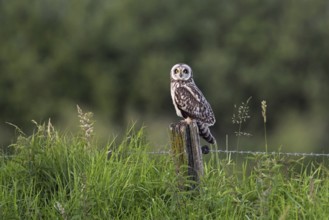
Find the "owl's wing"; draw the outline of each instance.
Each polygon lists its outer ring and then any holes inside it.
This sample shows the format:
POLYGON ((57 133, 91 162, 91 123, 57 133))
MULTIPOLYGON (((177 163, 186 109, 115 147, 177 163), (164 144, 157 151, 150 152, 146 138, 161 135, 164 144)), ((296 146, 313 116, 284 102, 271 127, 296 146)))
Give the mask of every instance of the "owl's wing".
POLYGON ((190 119, 195 119, 209 125, 213 125, 215 122, 215 118, 212 110, 210 105, 205 98, 201 92, 198 88, 194 86, 193 87, 181 86, 183 87, 178 87, 175 92, 175 101, 178 108, 182 111, 182 115, 186 117, 186 116, 192 118, 190 119))

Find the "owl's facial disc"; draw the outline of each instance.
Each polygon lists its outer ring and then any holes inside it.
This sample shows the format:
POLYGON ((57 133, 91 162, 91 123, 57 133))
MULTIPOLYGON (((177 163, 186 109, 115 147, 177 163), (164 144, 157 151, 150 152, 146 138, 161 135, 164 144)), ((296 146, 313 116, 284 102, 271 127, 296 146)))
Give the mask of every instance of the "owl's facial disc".
POLYGON ((192 71, 190 67, 188 65, 184 64, 177 64, 173 66, 171 70, 171 75, 174 80, 186 80, 190 79, 192 75, 192 71))

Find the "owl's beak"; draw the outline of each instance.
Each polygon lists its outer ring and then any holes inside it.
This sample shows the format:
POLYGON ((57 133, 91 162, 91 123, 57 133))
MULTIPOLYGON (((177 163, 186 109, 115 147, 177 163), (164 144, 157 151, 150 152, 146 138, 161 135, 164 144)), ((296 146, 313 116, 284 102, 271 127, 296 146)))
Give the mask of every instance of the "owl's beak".
POLYGON ((181 73, 180 71, 179 76, 182 77, 182 72, 181 73))

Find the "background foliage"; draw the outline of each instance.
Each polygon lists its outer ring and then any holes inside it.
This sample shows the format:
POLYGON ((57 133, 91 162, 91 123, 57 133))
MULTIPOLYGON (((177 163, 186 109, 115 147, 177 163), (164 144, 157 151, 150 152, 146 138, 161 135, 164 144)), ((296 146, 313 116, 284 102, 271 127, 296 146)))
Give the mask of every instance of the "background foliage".
POLYGON ((257 138, 263 134, 260 103, 264 98, 268 104, 268 125, 269 145, 275 149, 306 151, 324 151, 329 142, 325 135, 329 125, 328 107, 329 57, 329 4, 326 0, 300 1, 262 1, 258 0, 238 1, 162 1, 106 0, 50 0, 10 1, 0 0, 0 145, 5 146, 12 141, 14 129, 4 123, 8 121, 28 131, 32 126, 31 120, 44 121, 51 117, 55 124, 67 126, 77 119, 74 113, 76 104, 87 107, 96 114, 100 132, 106 137, 110 134, 117 133, 132 119, 146 125, 155 145, 167 144, 167 128, 169 123, 177 119, 170 99, 169 86, 169 70, 174 63, 185 62, 192 66, 196 81, 213 107, 218 120, 213 132, 223 146, 227 133, 231 144, 235 128, 231 120, 235 105, 251 96, 250 109, 251 119, 245 128, 254 136, 245 140, 246 145, 258 146, 264 143, 257 138))

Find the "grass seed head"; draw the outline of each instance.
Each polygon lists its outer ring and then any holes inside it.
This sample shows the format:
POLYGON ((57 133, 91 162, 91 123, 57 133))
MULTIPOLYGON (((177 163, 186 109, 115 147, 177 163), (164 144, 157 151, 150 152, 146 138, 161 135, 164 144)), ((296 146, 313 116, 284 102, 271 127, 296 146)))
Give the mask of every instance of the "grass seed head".
POLYGON ((93 113, 91 112, 84 113, 81 108, 77 105, 78 116, 80 120, 79 119, 80 124, 79 126, 83 132, 84 136, 84 139, 86 140, 88 147, 90 144, 91 138, 93 137, 94 131, 94 124, 95 122, 93 118, 93 113))
POLYGON ((262 112, 262 116, 264 120, 264 122, 265 124, 267 119, 266 118, 266 113, 267 105, 265 100, 264 99, 261 103, 262 112))

